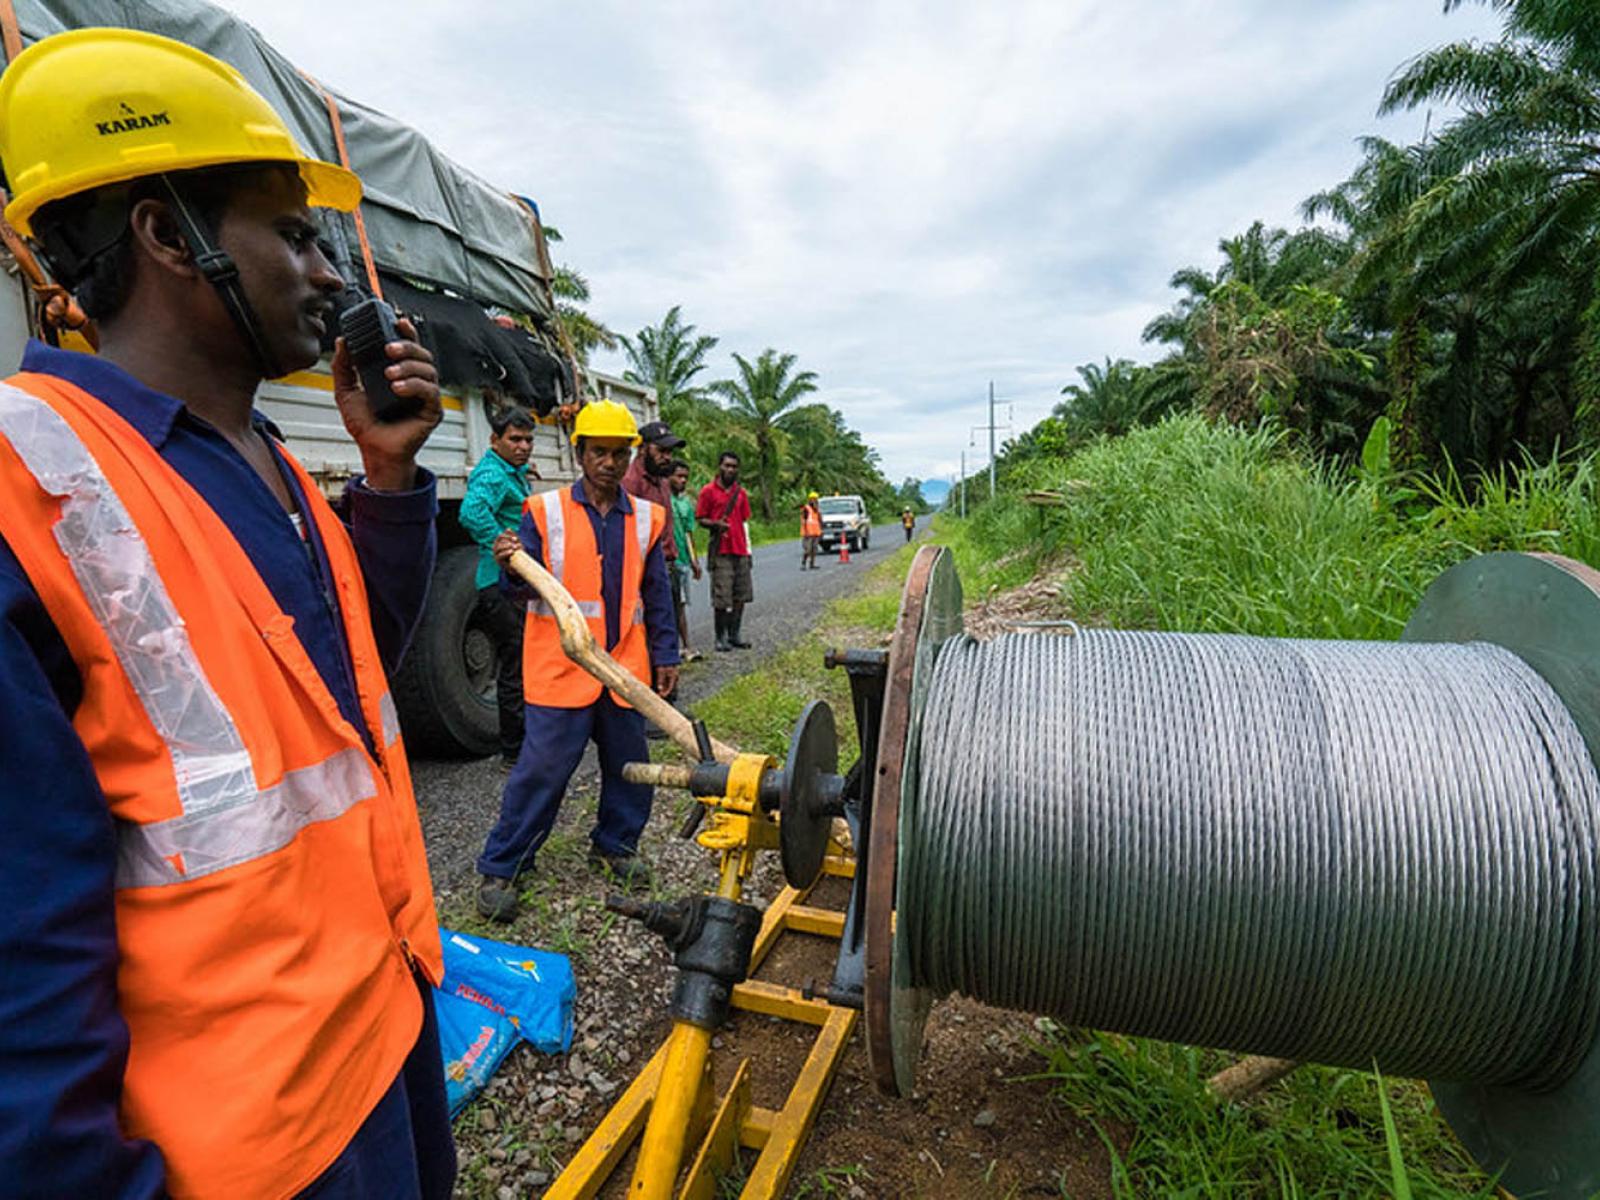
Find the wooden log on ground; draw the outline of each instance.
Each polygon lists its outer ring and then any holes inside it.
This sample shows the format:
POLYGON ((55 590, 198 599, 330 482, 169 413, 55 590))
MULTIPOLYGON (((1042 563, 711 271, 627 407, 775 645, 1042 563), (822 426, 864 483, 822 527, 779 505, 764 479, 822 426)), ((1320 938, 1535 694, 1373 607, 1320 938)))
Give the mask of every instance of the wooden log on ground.
POLYGON ((1213 1075, 1207 1082, 1208 1091, 1219 1101, 1234 1102, 1244 1100, 1290 1074, 1300 1065, 1300 1061, 1262 1056, 1247 1056, 1231 1066, 1213 1075))

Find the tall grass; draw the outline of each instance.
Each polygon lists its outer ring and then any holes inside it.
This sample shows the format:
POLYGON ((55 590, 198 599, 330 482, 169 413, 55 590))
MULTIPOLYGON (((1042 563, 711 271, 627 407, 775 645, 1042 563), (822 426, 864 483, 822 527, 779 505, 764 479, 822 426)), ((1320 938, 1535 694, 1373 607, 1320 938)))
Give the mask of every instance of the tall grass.
POLYGON ((1594 459, 1535 466, 1483 480, 1470 499, 1459 479, 1426 480, 1403 491, 1389 483, 1353 478, 1293 454, 1276 433, 1213 425, 1195 416, 1179 416, 1046 465, 1028 482, 1035 487, 1062 491, 1066 505, 1036 510, 1013 493, 984 506, 965 523, 945 521, 966 576, 984 586, 1028 575, 1043 556, 1069 553, 1076 561, 1063 578, 1067 601, 1081 617, 1116 626, 1298 637, 1388 639, 1397 636, 1424 589, 1444 568, 1481 551, 1508 549, 1553 551, 1600 562, 1600 510, 1594 459))

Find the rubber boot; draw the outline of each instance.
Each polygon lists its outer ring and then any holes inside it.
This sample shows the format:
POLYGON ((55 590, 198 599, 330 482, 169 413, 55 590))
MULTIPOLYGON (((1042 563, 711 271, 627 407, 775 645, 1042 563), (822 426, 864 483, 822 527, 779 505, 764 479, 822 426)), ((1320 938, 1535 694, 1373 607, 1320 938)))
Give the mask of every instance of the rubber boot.
POLYGON ((716 609, 714 613, 714 622, 716 635, 715 650, 719 652, 729 651, 734 648, 730 643, 728 633, 730 621, 730 615, 726 610, 716 609))
POLYGON ((728 641, 731 648, 736 649, 746 649, 751 648, 752 644, 742 639, 741 631, 743 610, 739 608, 734 610, 729 615, 728 641))

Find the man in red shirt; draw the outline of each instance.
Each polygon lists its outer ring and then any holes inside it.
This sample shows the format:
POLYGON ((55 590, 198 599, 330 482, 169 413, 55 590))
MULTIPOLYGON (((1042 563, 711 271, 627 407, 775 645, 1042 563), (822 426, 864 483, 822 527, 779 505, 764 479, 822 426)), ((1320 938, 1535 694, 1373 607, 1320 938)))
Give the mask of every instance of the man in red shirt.
POLYGON ((742 616, 745 605, 753 600, 750 546, 746 527, 751 511, 748 495, 738 482, 740 459, 734 451, 725 451, 719 456, 718 475, 699 492, 696 514, 697 522, 711 534, 707 558, 710 568, 717 651, 750 648, 751 643, 742 639, 742 616))

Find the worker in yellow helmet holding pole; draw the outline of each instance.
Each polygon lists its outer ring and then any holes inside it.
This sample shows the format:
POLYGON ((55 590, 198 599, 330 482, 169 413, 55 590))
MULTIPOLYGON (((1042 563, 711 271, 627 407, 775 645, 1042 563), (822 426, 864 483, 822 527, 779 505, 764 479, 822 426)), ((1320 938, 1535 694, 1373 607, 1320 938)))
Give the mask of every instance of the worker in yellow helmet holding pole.
MULTIPOLYGON (((515 919, 519 905, 517 878, 532 870, 536 853, 553 827, 566 787, 590 740, 596 744, 601 772, 599 809, 591 837, 590 863, 624 887, 647 886, 650 871, 637 854, 638 840, 651 812, 652 789, 623 779, 624 764, 649 760, 643 715, 565 655, 555 614, 529 588, 507 576, 501 585, 528 607, 523 639, 524 745, 504 788, 500 815, 478 860, 480 914, 503 923, 515 919)), ((580 409, 572 435, 582 477, 569 487, 529 497, 519 533, 502 533, 493 548, 502 567, 519 548, 544 565, 577 601, 598 643, 615 659, 664 698, 676 687, 680 657, 673 600, 662 549, 671 518, 663 506, 629 494, 620 486, 640 437, 633 416, 620 403, 599 400, 580 409)))

